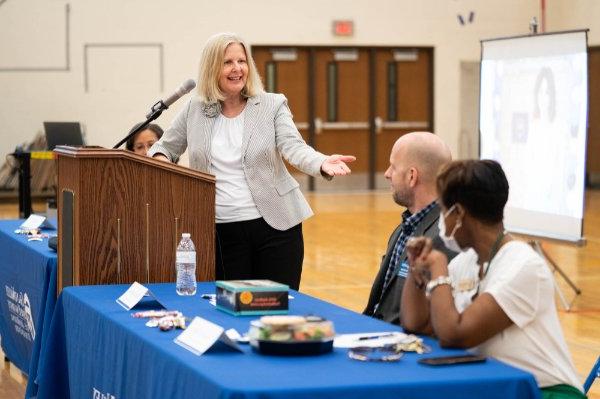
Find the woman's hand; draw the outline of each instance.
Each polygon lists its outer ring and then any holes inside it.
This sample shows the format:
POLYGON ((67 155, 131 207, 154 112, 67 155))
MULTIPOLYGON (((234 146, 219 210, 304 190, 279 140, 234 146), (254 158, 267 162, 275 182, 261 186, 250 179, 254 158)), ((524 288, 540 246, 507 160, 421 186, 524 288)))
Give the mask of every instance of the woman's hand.
POLYGON ((427 263, 427 257, 430 253, 432 249, 432 240, 427 237, 412 237, 407 241, 406 246, 407 255, 411 273, 416 283, 417 287, 423 288, 430 278, 429 266, 427 263))
POLYGON ((171 162, 167 157, 162 154, 158 153, 156 153, 153 157, 153 159, 157 159, 158 160, 167 162, 171 162))
POLYGON ((431 279, 444 275, 448 276, 447 261, 446 256, 441 252, 433 249, 433 244, 431 239, 427 237, 414 237, 409 239, 406 245, 407 254, 411 272, 418 286, 423 286, 431 279))
POLYGON ((321 171, 326 174, 330 176, 338 176, 348 175, 352 172, 349 167, 345 164, 352 162, 356 160, 356 157, 348 155, 343 155, 333 154, 326 159, 321 166, 321 171))

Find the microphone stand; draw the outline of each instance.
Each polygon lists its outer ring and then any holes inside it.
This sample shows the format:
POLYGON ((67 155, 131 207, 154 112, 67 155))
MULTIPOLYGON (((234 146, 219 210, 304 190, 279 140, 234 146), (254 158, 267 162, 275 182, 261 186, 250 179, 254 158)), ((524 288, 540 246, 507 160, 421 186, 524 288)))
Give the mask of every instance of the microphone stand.
POLYGON ((146 116, 146 121, 136 128, 129 132, 129 134, 116 144, 112 149, 117 149, 124 143, 132 137, 139 132, 144 130, 151 122, 155 120, 161 115, 164 110, 168 109, 168 105, 167 107, 162 100, 160 100, 152 106, 151 110, 146 116))

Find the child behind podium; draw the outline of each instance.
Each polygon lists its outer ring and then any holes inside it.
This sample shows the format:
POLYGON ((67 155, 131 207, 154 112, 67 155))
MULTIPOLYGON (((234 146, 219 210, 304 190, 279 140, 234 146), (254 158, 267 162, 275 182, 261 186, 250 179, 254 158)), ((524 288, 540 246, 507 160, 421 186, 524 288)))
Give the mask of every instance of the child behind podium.
MULTIPOLYGON (((159 125, 155 124, 149 124, 145 129, 139 132, 127 140, 126 145, 127 150, 135 152, 137 154, 146 156, 147 152, 151 146, 161 138, 163 134, 163 129, 159 125)), ((141 124, 137 124, 130 130, 132 131, 138 128, 141 124)))

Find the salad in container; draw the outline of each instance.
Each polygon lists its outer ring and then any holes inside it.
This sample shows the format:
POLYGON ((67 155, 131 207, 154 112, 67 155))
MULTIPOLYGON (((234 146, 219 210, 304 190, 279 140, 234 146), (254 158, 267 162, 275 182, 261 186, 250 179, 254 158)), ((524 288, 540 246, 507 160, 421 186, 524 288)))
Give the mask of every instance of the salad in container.
POLYGON ((248 334, 251 346, 260 353, 278 355, 309 355, 325 353, 332 351, 335 332, 332 322, 317 316, 276 315, 278 316, 265 316, 251 322, 248 334))

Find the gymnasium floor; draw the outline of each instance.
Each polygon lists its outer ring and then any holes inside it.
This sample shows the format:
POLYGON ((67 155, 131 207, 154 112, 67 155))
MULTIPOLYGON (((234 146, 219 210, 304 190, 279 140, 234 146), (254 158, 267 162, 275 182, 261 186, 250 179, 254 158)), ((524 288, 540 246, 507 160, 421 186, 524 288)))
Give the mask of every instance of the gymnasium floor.
MULTIPOLYGON (((386 191, 377 191, 347 194, 307 194, 309 201, 316 215, 304 223, 305 257, 301 291, 347 308, 360 312, 366 303, 373 278, 376 273, 390 233, 399 222, 402 209, 392 202, 390 193, 386 191)), ((600 260, 600 190, 586 192, 586 210, 584 222, 584 229, 587 245, 579 247, 557 242, 544 242, 543 246, 551 257, 582 290, 582 294, 574 300, 572 310, 566 313, 557 300, 562 327, 582 382, 600 353, 600 260)), ((0 376, 0 399, 23 397, 26 381, 15 367, 6 362, 0 376)), ((16 204, 0 204, 0 218, 15 218, 18 214, 16 204)), ((556 276, 559 285, 569 301, 573 299, 573 293, 560 276, 556 276)), ((591 389, 589 397, 600 399, 600 380, 591 389)), ((36 209, 43 209, 43 204, 35 204, 36 209)))

